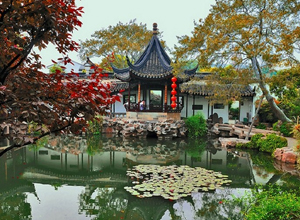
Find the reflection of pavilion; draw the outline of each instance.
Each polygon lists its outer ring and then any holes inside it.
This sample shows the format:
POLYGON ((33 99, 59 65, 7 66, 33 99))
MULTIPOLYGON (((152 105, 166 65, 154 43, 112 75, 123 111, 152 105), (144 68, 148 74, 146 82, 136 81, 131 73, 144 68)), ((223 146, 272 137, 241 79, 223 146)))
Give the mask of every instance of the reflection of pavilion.
MULTIPOLYGON (((0 166, 3 171, 1 175, 5 174, 4 180, 8 178, 10 170, 17 170, 23 168, 27 168, 19 171, 19 173, 24 173, 28 176, 34 177, 36 180, 45 178, 49 180, 61 179, 79 183, 88 180, 92 182, 104 182, 105 179, 112 177, 109 182, 115 181, 126 182, 125 174, 128 167, 139 163, 188 165, 192 167, 197 166, 221 172, 225 174, 238 176, 244 180, 238 183, 244 187, 246 183, 253 182, 251 179, 249 164, 247 158, 236 157, 226 151, 218 150, 213 147, 206 151, 196 158, 183 150, 184 142, 166 141, 162 144, 156 140, 152 144, 150 140, 143 140, 123 143, 118 140, 115 143, 113 139, 109 139, 109 141, 102 143, 102 152, 91 156, 83 148, 80 154, 71 154, 64 148, 58 148, 54 151, 50 145, 49 148, 41 148, 37 150, 29 150, 29 148, 24 148, 19 151, 22 152, 22 162, 27 164, 22 166, 15 163, 11 157, 4 164, 0 166)), ((86 142, 85 140, 77 139, 80 141, 86 142)))
MULTIPOLYGON (((247 158, 235 157, 226 151, 216 149, 212 147, 195 157, 180 147, 186 147, 183 142, 174 144, 174 140, 169 142, 164 141, 164 148, 159 141, 151 142, 149 140, 128 142, 126 144, 110 139, 108 142, 103 141, 102 153, 91 156, 83 148, 81 154, 71 154, 65 148, 63 152, 61 148, 55 150, 51 147, 32 150, 28 148, 24 148, 10 154, 0 158, 0 182, 1 186, 0 193, 2 198, 4 187, 6 191, 15 192, 18 188, 22 192, 34 192, 34 188, 33 184, 37 183, 48 184, 60 186, 65 184, 86 187, 80 199, 84 199, 81 207, 83 211, 87 210, 95 204, 99 205, 96 199, 91 199, 96 191, 111 188, 111 194, 107 198, 107 202, 126 201, 124 215, 124 219, 159 219, 168 212, 172 212, 172 202, 159 198, 145 199, 141 200, 128 194, 122 187, 129 184, 125 174, 128 166, 139 163, 139 158, 143 158, 144 162, 157 158, 157 155, 170 155, 170 160, 164 160, 165 163, 170 162, 171 164, 197 166, 218 171, 228 175, 233 181, 230 187, 241 188, 249 188, 255 177, 251 176, 249 165, 247 158), (127 152, 138 155, 137 159, 128 158, 127 152), (17 181, 10 178, 13 176, 22 178, 17 181), (19 188, 20 184, 28 187, 19 188), (163 151, 166 149, 172 149, 169 151, 163 151), (93 204, 89 203, 93 200, 93 204)), ((9 193, 8 197, 14 193, 9 193)))

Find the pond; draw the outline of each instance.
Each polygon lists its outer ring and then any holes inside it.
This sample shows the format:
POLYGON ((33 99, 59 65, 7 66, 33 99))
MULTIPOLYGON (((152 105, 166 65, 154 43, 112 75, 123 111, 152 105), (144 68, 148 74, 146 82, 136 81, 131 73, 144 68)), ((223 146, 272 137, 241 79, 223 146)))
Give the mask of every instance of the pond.
POLYGON ((155 139, 140 140, 136 139, 124 140, 120 138, 107 136, 79 137, 49 137, 35 146, 30 146, 5 153, 0 159, 0 219, 101 219, 105 220, 114 219, 142 220, 197 219, 238 219, 239 208, 231 206, 223 201, 231 198, 231 195, 240 195, 249 190, 256 184, 277 183, 289 188, 299 188, 299 177, 278 170, 274 166, 274 161, 266 155, 256 152, 229 151, 222 149, 216 140, 198 140, 180 139, 159 141, 155 139), (126 174, 127 170, 139 164, 155 164, 163 166, 169 165, 199 167, 219 172, 227 176, 233 183, 211 192, 194 192, 189 196, 174 201, 157 196, 149 198, 139 198, 130 194, 123 188, 132 185, 132 180, 126 174))

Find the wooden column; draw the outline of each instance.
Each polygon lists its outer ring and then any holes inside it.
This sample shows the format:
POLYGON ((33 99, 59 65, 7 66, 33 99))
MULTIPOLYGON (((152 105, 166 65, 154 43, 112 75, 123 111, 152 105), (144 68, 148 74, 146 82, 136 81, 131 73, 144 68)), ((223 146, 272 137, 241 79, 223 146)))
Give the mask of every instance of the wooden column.
POLYGON ((165 94, 164 103, 167 104, 167 83, 165 86, 165 94))
POLYGON ((141 86, 139 81, 138 88, 138 104, 141 100, 141 86))
POLYGON ((128 94, 128 109, 130 112, 130 83, 129 81, 128 94))
POLYGON ((165 90, 164 103, 164 107, 166 113, 167 111, 167 95, 168 97, 167 90, 167 84, 165 84, 165 90))

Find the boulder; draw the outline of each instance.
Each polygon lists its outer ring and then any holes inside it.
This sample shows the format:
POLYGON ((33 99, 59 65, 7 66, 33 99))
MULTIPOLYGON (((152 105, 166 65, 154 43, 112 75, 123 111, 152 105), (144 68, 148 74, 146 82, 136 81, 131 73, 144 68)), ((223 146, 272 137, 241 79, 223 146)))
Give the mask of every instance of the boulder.
POLYGON ((274 158, 281 161, 285 163, 296 164, 297 162, 297 155, 292 149, 288 147, 283 147, 285 148, 277 148, 274 153, 274 158))

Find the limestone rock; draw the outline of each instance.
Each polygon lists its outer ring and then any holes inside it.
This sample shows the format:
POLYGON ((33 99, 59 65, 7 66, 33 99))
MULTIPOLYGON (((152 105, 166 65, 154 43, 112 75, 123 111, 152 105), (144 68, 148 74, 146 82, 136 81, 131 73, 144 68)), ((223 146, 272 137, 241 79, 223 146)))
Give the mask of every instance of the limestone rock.
POLYGON ((286 163, 295 164, 297 163, 297 155, 292 149, 288 147, 283 147, 285 148, 277 148, 274 153, 274 158, 277 160, 279 160, 286 163))

